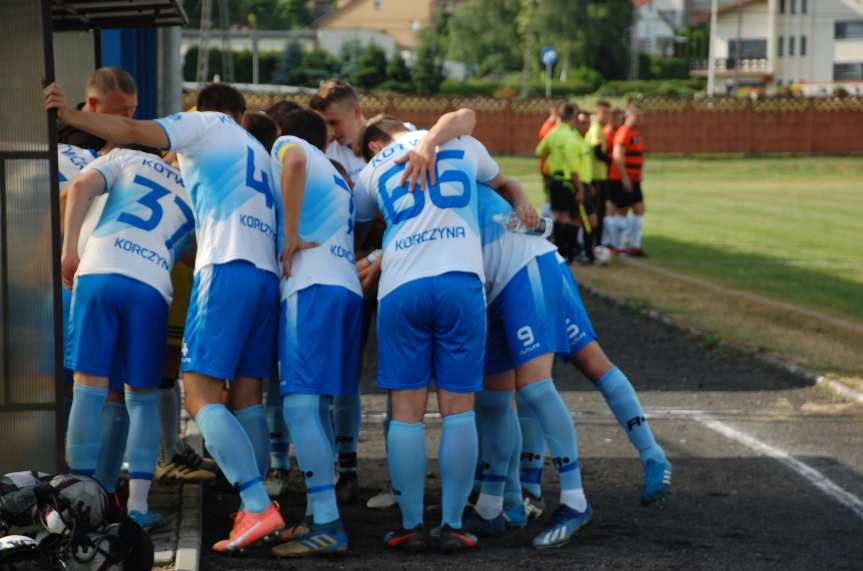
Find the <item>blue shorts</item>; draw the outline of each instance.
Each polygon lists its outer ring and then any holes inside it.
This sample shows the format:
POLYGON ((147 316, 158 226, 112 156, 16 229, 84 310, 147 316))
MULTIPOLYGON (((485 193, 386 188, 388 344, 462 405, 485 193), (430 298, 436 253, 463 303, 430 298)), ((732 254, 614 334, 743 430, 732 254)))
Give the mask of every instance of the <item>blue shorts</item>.
POLYGON ((282 302, 279 327, 279 351, 281 395, 292 393, 323 395, 356 395, 358 390, 362 311, 362 297, 344 287, 329 285, 312 285, 294 293, 282 302))
POLYGON ((209 265, 195 271, 185 325, 180 371, 197 373, 220 379, 230 380, 238 377, 264 378, 273 376, 276 357, 276 330, 278 318, 279 290, 279 279, 274 273, 260 269, 249 262, 239 260, 221 264, 209 265))
MULTIPOLYGON (((70 311, 72 292, 61 285, 62 307, 63 330, 64 348, 64 362, 65 360, 65 349, 66 345, 65 340, 69 338, 69 327, 70 311)), ((67 367, 64 366, 64 381, 67 383, 73 383, 73 371, 67 367)))
POLYGON ((118 369, 123 371, 122 381, 136 388, 152 388, 160 386, 166 351, 168 306, 158 289, 134 279, 116 274, 93 274, 77 277, 72 296, 66 346, 66 368, 91 375, 118 378, 118 369))
POLYGON ((460 393, 475 392, 482 390, 484 352, 486 329, 485 298, 482 282, 475 274, 453 272, 420 279, 401 285, 380 300, 377 321, 378 347, 378 387, 391 390, 408 390, 427 386, 433 377, 438 388, 460 393))
POLYGON ((569 346, 567 351, 561 353, 565 356, 574 356, 590 343, 597 340, 597 336, 579 293, 578 287, 571 271, 566 263, 559 263, 559 267, 563 275, 563 287, 562 291, 565 321, 569 346))
POLYGON ((550 252, 532 260, 513 276, 488 309, 489 334, 486 341, 485 375, 492 375, 513 369, 545 354, 568 352, 569 346, 564 319, 564 307, 562 291, 563 280, 555 253, 550 252))

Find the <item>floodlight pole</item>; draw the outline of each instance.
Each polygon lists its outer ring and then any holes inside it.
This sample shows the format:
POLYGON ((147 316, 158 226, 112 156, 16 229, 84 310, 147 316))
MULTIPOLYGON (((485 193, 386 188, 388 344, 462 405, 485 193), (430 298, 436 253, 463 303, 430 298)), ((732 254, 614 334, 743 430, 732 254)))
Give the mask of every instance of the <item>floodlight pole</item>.
POLYGON ((718 0, 711 0, 711 11, 709 37, 708 70, 707 96, 713 96, 715 93, 716 58, 714 39, 717 25, 718 0))

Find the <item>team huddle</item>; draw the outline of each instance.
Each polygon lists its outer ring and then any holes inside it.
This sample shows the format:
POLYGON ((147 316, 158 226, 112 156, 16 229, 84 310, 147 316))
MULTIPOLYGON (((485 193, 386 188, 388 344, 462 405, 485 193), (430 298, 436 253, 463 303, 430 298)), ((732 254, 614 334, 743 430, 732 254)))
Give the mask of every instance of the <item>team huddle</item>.
POLYGON ((149 122, 69 107, 62 89, 54 83, 45 89, 45 108, 56 109, 61 123, 107 142, 99 152, 61 145, 59 156, 63 212, 62 276, 68 294, 64 360, 74 381, 67 433, 67 460, 72 473, 93 477, 112 490, 123 458, 105 461, 106 447, 125 449, 129 475, 128 514, 146 529, 159 521, 146 502, 159 451, 159 392, 166 356, 173 267, 182 258, 194 267, 179 359, 187 412, 200 428, 207 450, 242 500, 229 536, 212 547, 217 552, 237 552, 264 540, 280 539, 271 552, 279 558, 348 552, 349 543, 339 510, 339 490, 355 484, 361 412, 359 389, 360 359, 372 319, 377 333, 377 386, 389 392, 385 432, 391 489, 381 495, 399 504, 402 524, 383 538, 389 548, 414 552, 435 548, 447 554, 477 547, 480 537, 501 535, 543 513, 542 470, 547 446, 560 477, 559 505, 532 540, 536 549, 564 546, 591 518, 593 511, 582 485, 575 425, 551 377, 555 358, 571 362, 597 387, 639 454, 644 468, 643 504, 655 503, 670 491, 671 465, 655 439, 630 381, 603 353, 566 260, 544 237, 510 229, 513 216, 530 230, 541 222, 517 182, 506 177, 481 142, 470 136, 476 117, 466 108, 443 116, 427 132, 383 114, 366 121, 352 86, 334 79, 323 83, 307 108, 279 103, 265 113, 247 111, 243 94, 227 84, 210 84, 199 91, 196 109, 149 122), (439 455, 442 489, 440 522, 424 522, 427 457, 423 422, 432 379, 442 420, 439 455), (267 474, 290 466, 283 437, 288 434, 305 481, 307 508, 303 522, 286 522, 266 486, 267 474), (124 393, 129 435, 120 443, 102 423, 102 411, 124 393), (280 403, 275 422, 261 402, 268 382, 267 404, 280 403))

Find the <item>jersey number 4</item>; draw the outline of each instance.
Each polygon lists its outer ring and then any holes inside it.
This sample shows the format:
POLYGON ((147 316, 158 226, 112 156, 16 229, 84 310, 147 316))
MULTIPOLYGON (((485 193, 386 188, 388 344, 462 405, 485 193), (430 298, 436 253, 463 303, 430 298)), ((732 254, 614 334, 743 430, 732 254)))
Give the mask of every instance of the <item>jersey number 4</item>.
MULTIPOLYGON (((460 170, 445 170, 439 173, 438 166, 441 161, 448 160, 458 160, 464 158, 464 150, 445 150, 439 152, 435 163, 436 183, 428 186, 428 195, 432 203, 440 209, 459 208, 469 205, 471 198, 471 182, 467 175, 460 170), (445 185, 460 188, 457 192, 444 195, 442 191, 445 185)), ((420 214, 424 207, 426 194, 417 189, 411 194, 413 201, 412 205, 402 210, 397 209, 396 202, 409 193, 407 184, 396 187, 391 193, 387 190, 386 185, 389 180, 400 173, 406 168, 406 164, 402 163, 392 167, 381 176, 378 183, 378 191, 384 206, 386 217, 390 223, 394 225, 408 220, 420 214)))
MULTIPOLYGON (((164 214, 164 210, 159 201, 164 197, 170 195, 170 191, 158 183, 140 175, 136 175, 133 183, 151 190, 136 202, 149 209, 149 216, 145 218, 126 212, 119 215, 118 221, 145 231, 151 231, 157 227, 164 214)), ((179 196, 175 196, 174 201, 184 216, 185 221, 165 243, 166 249, 171 250, 178 241, 187 233, 194 230, 194 218, 191 209, 179 196)))

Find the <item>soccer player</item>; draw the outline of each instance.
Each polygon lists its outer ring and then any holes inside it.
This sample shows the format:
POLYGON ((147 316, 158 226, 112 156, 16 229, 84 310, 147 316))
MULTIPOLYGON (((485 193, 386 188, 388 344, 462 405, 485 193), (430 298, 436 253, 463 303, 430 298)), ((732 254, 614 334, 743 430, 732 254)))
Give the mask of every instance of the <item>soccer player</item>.
POLYGON ((68 368, 74 370, 74 393, 67 438, 69 465, 74 474, 94 475, 102 443, 102 413, 105 406, 110 378, 125 380, 125 400, 129 420, 127 449, 130 476, 128 508, 130 517, 145 529, 161 525, 161 515, 149 511, 147 499, 159 449, 159 388, 165 355, 168 308, 172 293, 170 271, 178 254, 182 252, 195 224, 180 174, 154 155, 138 151, 116 149, 89 164, 68 186, 62 265, 64 286, 73 288, 66 359, 68 368), (79 240, 84 220, 94 197, 109 193, 100 217, 79 258, 79 240))
POLYGON ((281 120, 282 132, 273 149, 272 156, 278 167, 274 170, 281 184, 284 237, 279 346, 283 416, 289 426, 299 465, 305 477, 308 503, 312 516, 311 524, 288 529, 288 542, 271 550, 277 557, 302 557, 315 554, 342 553, 348 551, 348 541, 340 518, 333 481, 333 453, 326 426, 330 421, 329 414, 321 415, 321 401, 330 401, 334 395, 353 395, 357 393, 362 307, 362 295, 354 257, 353 198, 351 188, 325 154, 327 133, 325 121, 313 110, 294 110, 281 120))
MULTIPOLYGON (((131 118, 134 114, 137 107, 137 86, 132 76, 125 70, 115 67, 103 67, 95 70, 88 79, 85 89, 85 101, 78 104, 76 108, 82 111, 108 114, 131 118)), ((101 149, 105 144, 105 140, 65 123, 61 121, 57 134, 59 143, 74 145, 86 149, 101 149)))
POLYGON ((585 136, 585 140, 592 150, 592 169, 594 193, 595 198, 594 203, 597 219, 595 234, 600 244, 604 244, 604 224, 606 213, 607 180, 608 166, 610 159, 610 149, 607 145, 603 131, 610 120, 611 107, 607 100, 599 100, 596 105, 596 109, 591 118, 590 126, 585 136))
POLYGON ((156 121, 140 121, 70 110, 60 87, 54 83, 45 89, 45 108, 57 108, 60 120, 118 144, 136 143, 176 151, 193 206, 198 247, 191 303, 185 327, 182 367, 187 411, 195 418, 209 450, 228 479, 240 492, 243 507, 236 517, 229 537, 212 546, 218 552, 241 550, 284 527, 284 521, 260 480, 268 465, 269 445, 265 416, 261 402, 261 379, 273 376, 278 299, 278 264, 276 254, 276 214, 271 159, 262 146, 239 125, 246 108, 244 98, 235 88, 224 84, 209 84, 198 94, 197 112, 176 114, 156 121), (225 380, 230 380, 228 399, 233 415, 222 402, 225 380))
MULTIPOLYGON (((329 143, 326 153, 328 158, 338 161, 346 170, 353 181, 366 164, 366 160, 355 151, 360 131, 365 128, 366 121, 357 92, 349 83, 339 80, 328 80, 323 83, 309 102, 310 107, 322 115, 326 121, 333 140, 329 143)), ((437 146, 459 135, 470 135, 476 123, 475 113, 471 110, 465 108, 442 115, 419 145, 397 160, 408 165, 401 174, 400 183, 407 183, 412 191, 417 183, 425 191, 426 181, 436 182, 433 167, 437 146)), ((340 501, 348 501, 357 496, 359 489, 356 471, 356 455, 361 418, 360 396, 356 394, 338 396, 334 401, 334 436, 338 450, 339 477, 337 487, 340 501)), ((385 487, 381 492, 369 500, 367 507, 377 509, 390 507, 396 503, 389 487, 385 487)), ((367 332, 374 314, 374 297, 368 297, 364 304, 363 339, 367 339, 367 332)), ((380 259, 366 271, 372 275, 380 270, 380 259)))
POLYGON ((615 133, 612 162, 609 172, 610 186, 610 197, 615 209, 615 216, 609 231, 613 247, 619 251, 624 250, 626 235, 628 235, 629 246, 624 252, 629 255, 639 257, 647 256, 641 247, 643 219, 645 207, 641 186, 644 156, 644 139, 638 127, 641 116, 641 111, 637 104, 633 102, 627 106, 624 124, 615 133), (631 208, 633 217, 626 218, 631 208))
POLYGON ((583 201, 585 192, 577 173, 581 165, 582 146, 576 132, 578 108, 574 103, 565 103, 561 109, 560 121, 557 127, 541 140, 536 148, 536 155, 545 160, 545 172, 550 178, 550 201, 552 216, 555 220, 553 237, 561 254, 571 262, 577 248, 578 229, 572 214, 578 210, 578 202, 583 201))
MULTIPOLYGON (((426 131, 407 132, 403 122, 383 115, 371 120, 362 135, 361 148, 370 162, 358 176, 355 195, 358 223, 371 222, 379 209, 388 223, 384 240, 382 273, 378 293, 378 386, 391 391, 392 416, 387 435, 388 459, 391 479, 402 514, 402 528, 385 536, 387 546, 414 552, 426 548, 423 526, 423 496, 427 462, 422 419, 426 410, 429 380, 433 377, 438 389, 438 404, 443 418, 439 457, 442 483, 442 522, 439 537, 441 551, 452 552, 477 546, 477 537, 462 530, 462 513, 472 486, 478 446, 474 411, 474 394, 481 389, 485 331, 482 255, 478 229, 476 180, 484 181, 497 188, 505 183, 494 160, 477 140, 462 136, 441 146, 433 166, 436 182, 429 182, 425 192, 410 191, 400 178, 405 166, 395 160, 421 144, 426 131)), ((526 202, 518 206, 526 222, 535 225, 539 218, 526 202)))

